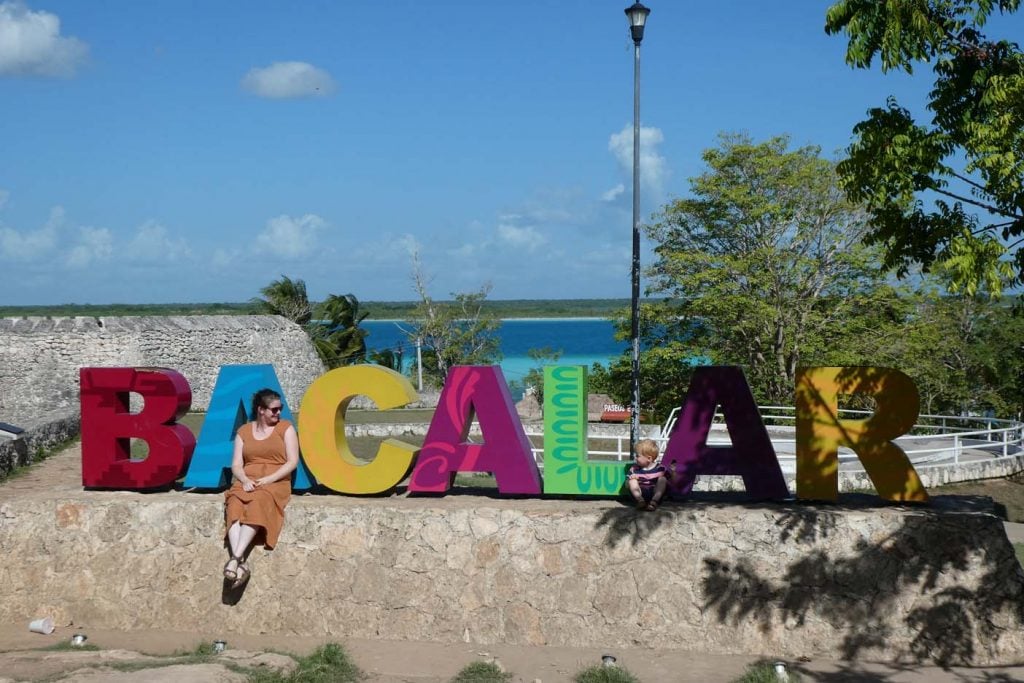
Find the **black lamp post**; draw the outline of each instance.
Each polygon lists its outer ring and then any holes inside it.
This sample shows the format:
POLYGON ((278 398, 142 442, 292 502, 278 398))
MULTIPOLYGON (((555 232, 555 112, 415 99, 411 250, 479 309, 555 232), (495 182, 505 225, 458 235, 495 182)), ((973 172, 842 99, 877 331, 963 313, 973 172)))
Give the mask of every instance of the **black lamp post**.
POLYGON ((632 353, 631 376, 630 451, 634 455, 638 435, 640 407, 639 390, 640 369, 639 362, 639 307, 640 285, 640 191, 639 179, 640 121, 639 115, 640 91, 640 45, 643 37, 646 20, 651 10, 638 1, 624 10, 629 20, 634 47, 634 106, 633 139, 632 237, 631 300, 631 333, 632 353))

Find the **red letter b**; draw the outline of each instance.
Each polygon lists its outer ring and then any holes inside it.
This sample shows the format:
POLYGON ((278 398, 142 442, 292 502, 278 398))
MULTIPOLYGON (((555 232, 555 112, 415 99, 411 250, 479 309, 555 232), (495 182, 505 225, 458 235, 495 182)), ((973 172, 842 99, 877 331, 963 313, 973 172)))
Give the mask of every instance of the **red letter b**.
POLYGON ((159 368, 80 368, 82 478, 83 486, 105 488, 137 490, 164 487, 173 484, 188 465, 195 445, 195 438, 187 427, 175 422, 189 410, 191 402, 191 390, 185 378, 174 370, 159 368), (130 457, 130 438, 142 439, 148 443, 148 457, 134 462, 130 457), (137 413, 130 413, 129 398, 131 392, 140 394, 144 400, 143 409, 137 413))

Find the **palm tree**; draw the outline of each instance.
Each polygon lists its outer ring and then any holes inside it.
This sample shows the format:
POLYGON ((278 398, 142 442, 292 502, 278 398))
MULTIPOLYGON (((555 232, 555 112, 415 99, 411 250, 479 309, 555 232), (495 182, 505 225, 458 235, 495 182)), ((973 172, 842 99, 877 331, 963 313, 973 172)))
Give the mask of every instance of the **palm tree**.
POLYGON ((312 317, 312 307, 308 299, 305 282, 301 279, 293 280, 283 274, 280 280, 276 280, 260 290, 264 298, 255 298, 251 301, 258 306, 261 312, 273 315, 279 315, 303 326, 308 325, 312 317))
POLYGON ((400 373, 403 373, 403 365, 404 353, 401 344, 396 350, 390 349, 379 350, 371 352, 370 357, 371 362, 390 369, 400 373))
POLYGON ((284 317, 303 327, 324 364, 330 369, 344 365, 365 362, 366 351, 365 338, 369 333, 358 326, 369 314, 359 312, 359 300, 352 294, 339 295, 331 294, 317 308, 317 319, 313 320, 313 307, 308 298, 305 281, 283 276, 260 290, 263 297, 251 300, 261 312, 284 317))
POLYGON ((318 320, 308 327, 316 329, 310 335, 326 365, 330 368, 365 362, 366 358, 365 336, 369 333, 358 326, 369 314, 359 312, 359 301, 352 293, 343 295, 330 294, 317 308, 318 320))

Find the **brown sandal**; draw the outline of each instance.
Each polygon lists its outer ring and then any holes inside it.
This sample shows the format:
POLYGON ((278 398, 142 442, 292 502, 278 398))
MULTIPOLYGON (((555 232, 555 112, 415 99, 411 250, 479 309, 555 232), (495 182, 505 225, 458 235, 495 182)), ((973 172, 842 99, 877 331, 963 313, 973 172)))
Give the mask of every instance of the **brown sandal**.
POLYGON ((237 569, 240 563, 239 558, 231 556, 224 566, 223 573, 224 578, 233 581, 237 580, 237 569), (232 562, 236 563, 234 570, 228 568, 232 562))
POLYGON ((243 561, 239 561, 235 579, 233 585, 234 589, 248 581, 251 575, 251 570, 243 561))

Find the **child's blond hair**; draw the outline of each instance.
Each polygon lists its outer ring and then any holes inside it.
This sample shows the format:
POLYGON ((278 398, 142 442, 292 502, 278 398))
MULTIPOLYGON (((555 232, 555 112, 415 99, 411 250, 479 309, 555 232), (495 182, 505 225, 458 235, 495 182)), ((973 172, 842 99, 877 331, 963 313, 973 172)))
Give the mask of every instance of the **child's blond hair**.
POLYGON ((651 459, 652 462, 656 461, 659 455, 659 448, 656 442, 651 439, 645 439, 638 441, 635 447, 635 455, 643 455, 651 459))

